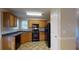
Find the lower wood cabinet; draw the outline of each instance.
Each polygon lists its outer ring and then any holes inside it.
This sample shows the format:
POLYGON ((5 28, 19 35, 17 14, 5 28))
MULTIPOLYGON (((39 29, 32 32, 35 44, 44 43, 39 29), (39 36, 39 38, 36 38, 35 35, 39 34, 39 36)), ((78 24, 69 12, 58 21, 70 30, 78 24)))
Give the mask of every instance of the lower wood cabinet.
POLYGON ((32 32, 23 32, 25 33, 21 34, 21 43, 24 43, 32 41, 32 32))
POLYGON ((3 44, 2 42, 3 47, 3 50, 14 50, 15 48, 15 37, 3 36, 2 39, 3 44))
MULTIPOLYGON (((31 42, 32 40, 32 32, 25 32, 20 35, 14 36, 2 36, 2 44, 3 50, 13 50, 17 49, 20 45, 21 44, 28 42, 31 42)), ((45 39, 45 32, 39 32, 39 41, 44 41, 45 39)))
MULTIPOLYGON (((21 34, 21 43, 31 42, 32 40, 32 32, 25 32, 21 34)), ((39 32, 39 41, 44 41, 45 39, 45 32, 39 32)))
POLYGON ((45 32, 39 32, 40 36, 39 34, 40 41, 45 41, 45 32))
POLYGON ((7 36, 2 36, 2 44, 3 50, 14 50, 18 49, 21 44, 20 40, 21 42, 20 38, 21 40, 21 38, 20 34, 15 36, 11 36, 5 35, 7 36))

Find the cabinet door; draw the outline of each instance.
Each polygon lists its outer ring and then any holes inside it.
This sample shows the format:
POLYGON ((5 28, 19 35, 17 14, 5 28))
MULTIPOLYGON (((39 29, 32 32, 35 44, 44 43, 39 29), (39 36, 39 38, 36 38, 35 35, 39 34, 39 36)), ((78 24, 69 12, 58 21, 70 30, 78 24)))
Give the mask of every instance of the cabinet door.
POLYGON ((45 28, 46 25, 48 20, 38 19, 30 19, 28 22, 29 28, 32 28, 32 24, 39 24, 39 28, 45 28))
POLYGON ((3 27, 16 27, 17 25, 17 17, 12 14, 8 12, 3 12, 3 27))
POLYGON ((6 37, 1 38, 3 39, 2 41, 3 43, 2 42, 3 48, 3 50, 7 50, 10 49, 9 44, 8 37, 4 36, 6 37))
POLYGON ((3 19, 3 27, 8 27, 9 25, 9 13, 5 12, 3 12, 3 17, 2 15, 3 19))
POLYGON ((2 42, 3 46, 3 49, 6 50, 12 50, 13 49, 14 51, 15 47, 15 37, 12 37, 4 36, 2 37, 3 41, 2 40, 3 44, 2 42))
POLYGON ((14 27, 17 27, 17 18, 18 17, 14 16, 14 27))
POLYGON ((9 23, 10 27, 16 27, 17 25, 17 20, 15 16, 11 14, 10 15, 9 23))
POLYGON ((15 50, 15 37, 10 37, 10 46, 11 50, 15 50))
POLYGON ((44 41, 45 39, 45 32, 40 32, 40 41, 44 41))
POLYGON ((26 32, 22 34, 21 37, 21 43, 25 43, 31 41, 32 41, 32 33, 30 32, 26 32))

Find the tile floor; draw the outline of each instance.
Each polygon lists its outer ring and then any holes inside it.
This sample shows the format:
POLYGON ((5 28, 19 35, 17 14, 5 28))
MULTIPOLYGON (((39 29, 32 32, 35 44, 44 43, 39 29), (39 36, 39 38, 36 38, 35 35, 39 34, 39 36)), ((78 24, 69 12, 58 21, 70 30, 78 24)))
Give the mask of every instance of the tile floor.
POLYGON ((21 45, 18 49, 19 50, 50 50, 47 46, 45 41, 40 41, 36 42, 28 42, 21 45))

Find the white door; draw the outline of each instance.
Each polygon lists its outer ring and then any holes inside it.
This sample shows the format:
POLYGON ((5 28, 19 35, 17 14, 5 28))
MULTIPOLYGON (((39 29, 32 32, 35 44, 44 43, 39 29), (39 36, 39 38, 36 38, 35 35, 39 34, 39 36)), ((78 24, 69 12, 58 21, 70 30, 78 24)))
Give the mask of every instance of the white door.
POLYGON ((56 9, 52 9, 51 12, 51 49, 56 50, 60 49, 60 24, 61 26, 60 21, 60 15, 61 17, 60 13, 60 9, 58 8, 56 9))

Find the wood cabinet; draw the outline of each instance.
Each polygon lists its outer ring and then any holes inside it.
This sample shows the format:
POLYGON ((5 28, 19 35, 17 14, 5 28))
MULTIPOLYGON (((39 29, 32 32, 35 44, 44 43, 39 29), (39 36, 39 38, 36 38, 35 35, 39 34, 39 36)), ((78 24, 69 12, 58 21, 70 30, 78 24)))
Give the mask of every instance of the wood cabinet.
POLYGON ((40 36, 39 34, 40 40, 41 41, 45 41, 45 32, 39 32, 40 36))
MULTIPOLYGON (((31 42, 32 40, 32 32, 23 32, 25 33, 21 34, 21 43, 31 42)), ((39 39, 40 41, 44 41, 45 39, 45 32, 39 32, 39 39)))
POLYGON ((9 13, 5 12, 2 13, 3 23, 3 27, 8 27, 9 25, 9 13))
POLYGON ((46 24, 47 24, 48 20, 38 19, 30 19, 28 22, 29 29, 30 28, 32 28, 32 24, 39 24, 39 28, 45 28, 46 24))
POLYGON ((3 40, 2 41, 3 43, 2 44, 3 50, 11 50, 9 49, 14 50, 15 48, 15 37, 3 36, 2 38, 3 40))
POLYGON ((19 33, 7 34, 3 35, 2 38, 2 44, 3 50, 14 50, 18 49, 21 43, 20 40, 21 42, 20 38, 21 40, 21 33, 17 32, 19 33))
POLYGON ((16 27, 17 25, 17 20, 16 16, 15 16, 11 14, 10 15, 9 23, 10 21, 9 26, 12 27, 16 27))
POLYGON ((21 43, 24 43, 32 41, 32 32, 23 32, 25 33, 21 34, 21 43))
POLYGON ((16 27, 17 25, 17 17, 14 15, 8 12, 3 12, 3 27, 16 27))

